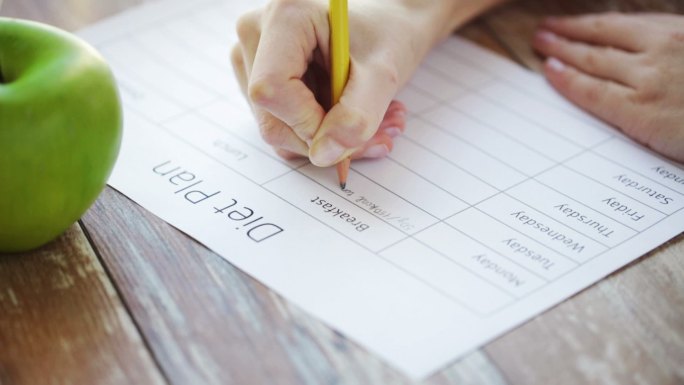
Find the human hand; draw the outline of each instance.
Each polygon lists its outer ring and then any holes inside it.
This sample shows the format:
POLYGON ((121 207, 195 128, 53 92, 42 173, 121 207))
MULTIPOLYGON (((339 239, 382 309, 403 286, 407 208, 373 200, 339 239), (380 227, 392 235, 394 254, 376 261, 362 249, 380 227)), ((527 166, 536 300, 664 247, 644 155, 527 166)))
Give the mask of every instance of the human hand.
POLYGON ((628 14, 609 13, 574 17, 549 18, 543 21, 534 38, 533 47, 547 57, 544 68, 545 77, 563 95, 576 104, 617 127, 631 137, 659 152, 680 162, 684 162, 684 16, 665 14, 628 14))
POLYGON ((326 113, 330 103, 328 2, 324 0, 274 0, 264 8, 244 15, 238 23, 239 44, 233 49, 232 58, 236 75, 258 121, 262 138, 284 157, 306 156, 317 166, 329 166, 347 157, 385 157, 392 148, 392 138, 404 131, 406 107, 392 99, 414 70, 430 48, 453 28, 449 10, 453 7, 454 0, 434 0, 419 2, 361 0, 352 2, 349 10, 351 65, 349 80, 339 102, 326 113))

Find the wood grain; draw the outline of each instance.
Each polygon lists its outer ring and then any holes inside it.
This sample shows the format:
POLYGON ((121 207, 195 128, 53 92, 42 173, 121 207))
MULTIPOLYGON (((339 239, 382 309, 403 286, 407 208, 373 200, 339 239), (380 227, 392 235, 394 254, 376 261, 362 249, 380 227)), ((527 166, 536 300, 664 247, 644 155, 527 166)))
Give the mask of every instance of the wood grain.
MULTIPOLYGON (((82 221, 110 277, 105 275, 77 226, 55 244, 48 254, 43 251, 0 259, 0 383, 154 383, 166 381, 176 384, 407 384, 412 383, 376 357, 288 302, 179 231, 154 216, 111 188, 107 188, 82 221), (48 277, 59 277, 57 267, 72 271, 97 271, 65 288, 53 287, 48 277), (11 314, 16 300, 35 304, 18 317, 11 314), (68 255, 66 268, 45 255, 68 255), (62 335, 69 335, 69 354, 63 354, 62 335), (49 373, 55 381, 45 381, 40 373, 49 373)), ((458 361, 426 380, 424 384, 683 384, 684 340, 684 260, 684 237, 680 237, 642 259, 458 361)), ((561 9, 557 2, 524 0, 502 8, 460 30, 461 34, 503 55, 512 55, 533 68, 538 62, 527 43, 541 14, 605 9, 635 1, 565 2, 561 9)), ((10 0, 0 9, 1 14, 33 18, 71 30, 141 2, 137 0, 89 1, 10 0)), ((679 10, 683 2, 651 0, 652 6, 679 10)))
POLYGON ((605 279, 487 346, 485 350, 506 374, 507 379, 513 383, 538 384, 684 384, 684 279, 684 234, 680 236, 605 279))
MULTIPOLYGON (((164 371, 173 383, 325 384, 330 383, 353 384, 383 383, 402 384, 410 381, 369 353, 278 296, 216 255, 111 189, 107 189, 83 220, 116 282, 120 283, 121 292, 164 371)), ((503 383, 501 375, 483 353, 477 352, 427 381, 433 384, 454 384, 503 383)), ((486 31, 474 24, 463 30, 470 38, 501 52, 505 52, 486 31)))
MULTIPOLYGON (((78 222, 58 239, 33 252, 0 256, 0 384, 161 384, 165 380, 139 333, 134 322, 81 228, 78 222)), ((27 18, 50 23, 62 28, 73 29, 130 6, 132 2, 113 1, 85 2, 81 1, 49 2, 7 0, 0 3, 0 15, 27 18)))
POLYGON ((131 319, 90 246, 79 225, 75 224, 57 240, 31 253, 0 255, 0 384, 55 384, 78 383, 86 384, 163 383, 163 379, 142 341, 131 319))
MULTIPOLYGON (((671 241, 593 286, 488 345, 485 350, 512 384, 684 384, 684 259, 684 234, 671 241)), ((532 50, 529 43, 541 17, 548 15, 576 14, 611 11, 637 12, 641 11, 684 12, 684 2, 652 0, 612 1, 555 1, 523 0, 501 8, 484 17, 481 22, 488 26, 523 64, 538 71, 541 61, 532 50)))
MULTIPOLYGON (((108 189, 83 219, 110 270, 115 281, 120 282, 121 290, 161 366, 173 383, 300 384, 370 384, 379 383, 406 384, 411 382, 371 354, 272 292, 224 260, 135 204, 114 190, 108 189)), ((488 383, 503 383, 497 370, 482 353, 474 353, 427 382, 431 384, 478 384, 485 378, 488 383)))
MULTIPOLYGON (((208 250, 111 189, 107 189, 83 220, 149 345, 167 377, 174 383, 301 384, 341 383, 350 384, 389 383, 401 384, 409 381, 372 355, 276 295, 208 250)), ((497 370, 488 364, 486 355, 476 353, 429 382, 437 384, 455 383, 476 384, 486 379, 488 383, 502 383, 497 370)), ((506 52, 476 24, 464 30, 470 38, 501 52, 506 52)), ((74 24, 60 26, 68 28, 74 24)))

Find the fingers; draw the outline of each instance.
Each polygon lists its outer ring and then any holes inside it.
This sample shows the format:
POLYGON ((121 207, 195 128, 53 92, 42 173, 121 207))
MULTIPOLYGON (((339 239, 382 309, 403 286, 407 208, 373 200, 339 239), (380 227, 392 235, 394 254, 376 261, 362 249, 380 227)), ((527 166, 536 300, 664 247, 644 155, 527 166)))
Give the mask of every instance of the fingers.
MULTIPOLYGON (((393 140, 404 132, 406 121, 406 108, 403 103, 396 101, 392 101, 375 135, 360 148, 351 155, 352 159, 371 158, 382 158, 387 156, 391 151, 393 147, 393 140)), ((293 159, 307 154, 296 153, 278 148, 275 148, 276 153, 284 159, 293 159)))
POLYGON ((600 118, 618 127, 628 127, 633 119, 634 110, 630 109, 629 101, 633 98, 634 90, 611 81, 601 79, 584 73, 554 58, 550 58, 545 62, 544 69, 545 75, 551 84, 563 95, 571 101, 600 118))
POLYGON ((405 124, 406 108, 403 103, 395 100, 391 102, 385 115, 377 131, 373 137, 363 145, 363 147, 352 154, 352 159, 365 158, 382 158, 387 156, 391 151, 393 147, 393 139, 402 134, 405 128, 405 124))
POLYGON ((241 46, 237 43, 233 48, 231 52, 231 60, 234 73, 238 81, 238 83, 243 94, 243 96, 246 96, 247 82, 247 75, 241 46))
POLYGON ((396 70, 384 61, 380 60, 360 66, 352 60, 349 80, 340 99, 339 103, 332 107, 324 119, 319 130, 316 135, 310 148, 309 157, 313 164, 320 166, 328 166, 336 163, 358 150, 376 133, 392 99, 398 88, 398 78, 396 70))
POLYGON ((374 159, 387 157, 393 148, 393 142, 391 137, 383 133, 379 133, 372 138, 361 148, 351 154, 351 159, 374 159))
POLYGON ((557 34, 576 41, 581 41, 596 45, 610 46, 633 52, 641 52, 649 46, 648 37, 640 33, 643 22, 636 17, 617 13, 605 13, 570 17, 554 17, 545 19, 542 23, 541 27, 557 34))
POLYGON ((275 148, 279 148, 289 152, 295 153, 301 156, 308 156, 309 146, 293 133, 289 126, 266 111, 262 109, 256 109, 254 111, 258 124, 261 136, 264 141, 275 148))
POLYGON ((397 90, 399 81, 396 69, 387 65, 397 60, 388 60, 389 48, 381 53, 374 49, 370 55, 364 56, 361 64, 352 63, 351 76, 339 103, 326 114, 321 103, 325 103, 327 80, 328 15, 326 7, 317 2, 296 2, 283 0, 272 2, 262 10, 245 15, 238 23, 239 49, 233 49, 232 56, 235 72, 257 118, 263 139, 274 147, 280 156, 287 158, 299 155, 308 156, 315 165, 330 165, 350 154, 374 157, 385 156, 392 146, 392 138, 404 131, 405 109, 400 103, 390 103, 397 90))
POLYGON ((406 114, 407 110, 405 106, 401 101, 393 100, 388 108, 378 129, 378 132, 382 132, 393 138, 403 133, 405 128, 406 120, 406 114))
MULTIPOLYGON (((256 10, 242 15, 236 25, 236 31, 240 41, 239 45, 242 53, 242 67, 245 71, 246 79, 250 79, 249 78, 258 46, 261 33, 260 22, 260 17, 256 10)), ((245 94, 247 88, 245 86, 245 94)))
POLYGON ((240 41, 234 46, 231 52, 231 60, 234 72, 238 80, 243 95, 247 98, 247 88, 249 75, 258 44, 260 29, 258 21, 259 18, 256 10, 242 15, 236 24, 236 31, 240 41))
POLYGON ((323 12, 319 28, 311 28, 311 23, 316 24, 317 12, 303 12, 300 7, 294 8, 291 3, 281 1, 272 3, 273 9, 263 17, 263 28, 249 78, 248 95, 253 104, 264 109, 291 128, 302 141, 310 143, 324 116, 324 111, 312 91, 302 80, 309 65, 309 60, 318 45, 319 37, 315 34, 320 30, 326 30, 325 35, 320 39, 327 39, 327 15, 323 12), (285 40, 282 36, 289 36, 285 40))
POLYGON ((253 71, 262 38, 260 23, 261 19, 260 13, 253 11, 242 16, 237 24, 237 30, 240 41, 239 47, 234 48, 232 54, 233 67, 241 87, 248 99, 259 124, 260 133, 265 142, 277 148, 282 149, 284 153, 306 156, 308 152, 308 145, 292 131, 288 124, 273 115, 272 111, 262 105, 250 95, 253 79, 253 71))
POLYGON ((584 72, 594 76, 615 81, 627 85, 634 81, 634 55, 621 50, 610 47, 595 46, 581 42, 570 41, 547 30, 540 30, 534 36, 533 45, 536 50, 548 57, 554 57, 584 72))
POLYGON ((303 157, 302 156, 302 155, 282 149, 274 147, 274 151, 275 151, 277 155, 286 160, 291 160, 299 158, 303 157))

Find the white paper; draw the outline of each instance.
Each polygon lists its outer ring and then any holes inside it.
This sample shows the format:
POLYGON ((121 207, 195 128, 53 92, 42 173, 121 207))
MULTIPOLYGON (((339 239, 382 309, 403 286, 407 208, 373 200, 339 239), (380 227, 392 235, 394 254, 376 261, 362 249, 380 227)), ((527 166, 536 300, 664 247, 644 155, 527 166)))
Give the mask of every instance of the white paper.
POLYGON ((334 169, 318 169, 304 160, 284 162, 263 142, 231 71, 229 56, 237 17, 256 3, 249 1, 207 1, 168 1, 142 6, 97 24, 81 32, 111 63, 119 82, 125 109, 125 130, 122 152, 109 184, 160 217, 184 231, 260 281, 413 377, 423 377, 568 297, 678 234, 684 227, 684 169, 645 150, 558 97, 540 77, 454 36, 433 51, 399 96, 410 109, 408 128, 387 160, 353 162, 347 191, 339 190, 334 169))

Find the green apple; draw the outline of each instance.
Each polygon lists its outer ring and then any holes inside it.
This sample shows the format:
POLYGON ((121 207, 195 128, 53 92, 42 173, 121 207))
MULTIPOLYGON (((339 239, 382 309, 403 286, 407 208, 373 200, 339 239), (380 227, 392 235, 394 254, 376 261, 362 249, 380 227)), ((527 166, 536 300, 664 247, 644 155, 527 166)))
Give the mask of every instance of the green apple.
POLYGON ((90 46, 72 34, 44 24, 18 19, 0 18, 0 252, 16 252, 35 248, 57 237, 80 217, 94 201, 104 187, 117 157, 122 135, 122 109, 114 77, 104 59, 90 46))

